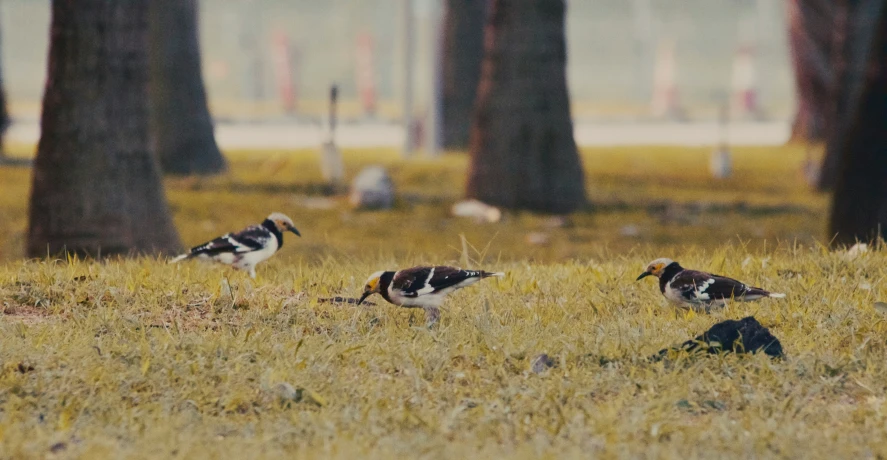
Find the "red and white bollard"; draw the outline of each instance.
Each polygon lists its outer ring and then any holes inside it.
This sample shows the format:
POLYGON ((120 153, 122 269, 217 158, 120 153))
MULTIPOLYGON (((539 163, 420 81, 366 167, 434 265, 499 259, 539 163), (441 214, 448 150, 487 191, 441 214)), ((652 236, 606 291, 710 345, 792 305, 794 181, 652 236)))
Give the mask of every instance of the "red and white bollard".
POLYGON ((362 33, 357 36, 356 57, 356 81, 360 99, 361 107, 365 116, 370 117, 375 115, 377 106, 375 77, 374 46, 373 37, 368 33, 362 33))
POLYGON ((665 40, 660 43, 657 49, 656 60, 653 77, 653 91, 651 103, 651 112, 654 117, 677 121, 684 120, 684 114, 679 102, 679 94, 676 82, 676 67, 675 44, 674 40, 665 40))
POLYGON ((731 87, 733 95, 732 100, 732 110, 734 118, 755 119, 763 119, 763 113, 759 104, 759 100, 755 62, 755 49, 750 46, 741 46, 737 51, 734 58, 731 87))
POLYGON ((294 81, 293 62, 293 52, 288 37, 285 32, 279 31, 274 33, 273 44, 273 58, 275 74, 278 90, 278 96, 282 106, 287 113, 294 113, 297 108, 297 92, 294 81))

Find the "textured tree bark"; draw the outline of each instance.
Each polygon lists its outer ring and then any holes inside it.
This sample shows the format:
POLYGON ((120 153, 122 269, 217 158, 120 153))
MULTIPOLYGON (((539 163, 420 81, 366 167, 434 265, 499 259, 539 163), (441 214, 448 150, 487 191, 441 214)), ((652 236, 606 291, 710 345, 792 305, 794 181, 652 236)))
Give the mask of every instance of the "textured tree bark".
POLYGON ((834 236, 833 244, 837 246, 851 245, 858 241, 872 241, 875 237, 887 238, 887 132, 884 128, 887 117, 887 0, 842 0, 848 7, 845 37, 834 51, 842 56, 843 65, 836 68, 837 85, 835 122, 828 139, 828 152, 837 159, 836 176, 829 225, 830 236, 834 236))
POLYGON ((829 94, 833 80, 831 65, 831 50, 836 9, 831 0, 788 0, 789 39, 792 53, 792 61, 796 82, 798 105, 795 119, 793 124, 791 140, 799 141, 821 141, 825 139, 826 120, 829 94))
POLYGON ((817 189, 823 192, 832 190, 835 185, 839 172, 840 150, 829 146, 834 144, 831 140, 841 128, 843 121, 841 111, 848 95, 847 78, 847 49, 850 30, 853 26, 852 16, 855 9, 851 1, 845 0, 834 0, 831 5, 832 17, 831 27, 827 29, 831 37, 830 42, 830 66, 831 80, 826 92, 825 111, 826 151, 820 167, 817 189))
POLYGON ((443 42, 443 146, 447 149, 465 149, 469 142, 472 110, 476 97, 484 51, 484 25, 487 13, 488 0, 447 0, 443 31, 444 35, 443 42))
POLYGON ((42 132, 34 165, 26 254, 35 257, 64 254, 99 257, 121 254, 166 252, 180 249, 179 240, 168 211, 155 157, 148 146, 148 72, 147 39, 148 0, 109 1, 105 0, 80 0, 76 1, 53 1, 47 78, 41 121, 42 132))
POLYGON ((564 0, 493 0, 485 31, 485 54, 473 120, 470 146, 471 164, 467 187, 467 196, 500 207, 556 213, 568 213, 579 209, 586 201, 583 170, 574 139, 565 75, 566 51, 564 24, 566 7, 564 0))
POLYGON ((226 168, 226 163, 214 139, 213 124, 208 108, 206 94, 202 78, 198 34, 198 0, 150 0, 149 38, 150 54, 150 122, 156 154, 165 173, 177 175, 212 174, 223 172, 226 168))

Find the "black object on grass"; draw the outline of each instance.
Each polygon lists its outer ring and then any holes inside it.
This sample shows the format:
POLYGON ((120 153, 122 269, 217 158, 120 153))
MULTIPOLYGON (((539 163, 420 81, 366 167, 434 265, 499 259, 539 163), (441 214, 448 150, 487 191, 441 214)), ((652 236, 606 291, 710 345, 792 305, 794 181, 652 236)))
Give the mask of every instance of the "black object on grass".
POLYGON ((686 351, 691 353, 698 352, 713 354, 734 352, 739 354, 744 353, 753 353, 761 351, 772 357, 782 358, 784 354, 780 341, 775 337, 752 316, 738 320, 727 320, 716 324, 703 334, 678 346, 662 350, 650 359, 657 361, 664 359, 670 351, 686 351))

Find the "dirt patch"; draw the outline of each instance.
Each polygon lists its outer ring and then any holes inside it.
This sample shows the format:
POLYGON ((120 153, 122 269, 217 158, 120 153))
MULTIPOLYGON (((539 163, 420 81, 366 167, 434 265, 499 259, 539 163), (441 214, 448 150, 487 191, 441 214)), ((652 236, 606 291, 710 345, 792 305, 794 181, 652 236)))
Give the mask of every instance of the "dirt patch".
POLYGON ((19 305, 7 303, 3 303, 2 316, 4 321, 15 321, 25 323, 34 323, 44 321, 48 319, 52 316, 52 312, 44 308, 27 305, 19 305))

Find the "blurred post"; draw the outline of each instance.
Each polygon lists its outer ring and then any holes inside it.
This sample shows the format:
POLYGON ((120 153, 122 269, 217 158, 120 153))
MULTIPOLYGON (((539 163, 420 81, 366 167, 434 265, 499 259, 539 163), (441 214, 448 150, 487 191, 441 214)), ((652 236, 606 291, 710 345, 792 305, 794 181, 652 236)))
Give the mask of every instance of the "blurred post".
POLYGON ((734 57, 732 81, 734 115, 735 114, 738 118, 759 119, 763 118, 759 103, 755 59, 756 49, 751 46, 742 46, 741 44, 734 57))
POLYGON ((334 187, 341 185, 344 179, 344 167, 341 154, 335 142, 335 132, 337 120, 337 108, 338 90, 337 85, 333 84, 330 90, 330 100, 328 124, 327 140, 323 143, 321 151, 321 171, 324 181, 328 184, 334 187))
MULTIPOLYGON (((779 34, 784 34, 788 23, 781 23, 773 17, 775 8, 785 8, 789 2, 773 2, 770 0, 757 0, 755 7, 756 11, 755 48, 761 56, 766 56, 768 48, 767 46, 771 33, 775 29, 779 34)), ((759 72, 762 83, 770 76, 765 74, 766 70, 766 66, 762 65, 759 72)))
POLYGON ((428 0, 430 4, 428 16, 429 24, 428 28, 430 49, 429 55, 430 71, 430 81, 428 98, 427 119, 424 132, 425 136, 424 145, 426 156, 435 157, 440 154, 440 141, 442 130, 441 122, 442 118, 442 31, 441 27, 442 11, 440 0, 428 0))
POLYGON ((728 141, 729 107, 729 103, 725 100, 721 107, 718 123, 719 133, 719 139, 717 144, 711 155, 709 166, 712 177, 719 179, 723 179, 729 177, 732 172, 732 160, 728 141))
POLYGON ((373 36, 368 32, 358 33, 356 48, 356 79, 363 115, 368 118, 374 117, 376 112, 376 94, 374 44, 373 36))
POLYGON ((335 132, 337 121, 337 113, 338 91, 337 85, 333 84, 330 90, 330 100, 328 124, 328 142, 335 143, 335 132))
POLYGON ((294 113, 298 114, 300 105, 300 98, 302 94, 301 86, 302 82, 301 78, 302 68, 302 49, 298 44, 294 45, 291 44, 290 49, 291 74, 293 93, 293 109, 294 113))
POLYGON ((414 140, 413 101, 413 72, 414 50, 415 46, 414 41, 414 20, 412 0, 402 0, 403 53, 403 109, 402 120, 404 131, 404 144, 402 153, 404 157, 408 157, 412 155, 415 142, 414 140))
POLYGON ((650 97, 650 84, 649 80, 650 70, 650 63, 653 59, 652 55, 653 35, 653 20, 651 0, 633 0, 634 32, 635 48, 637 68, 636 76, 637 80, 637 93, 640 100, 647 101, 650 97))
POLYGON ((243 68, 243 93, 250 102, 257 102, 263 98, 264 94, 263 88, 264 84, 262 50, 260 42, 261 29, 257 3, 255 0, 243 0, 241 14, 240 44, 245 58, 243 68))
POLYGON ((653 76, 653 92, 651 100, 651 109, 653 117, 667 119, 673 121, 683 120, 683 114, 679 102, 679 95, 676 83, 676 70, 675 39, 666 39, 659 42, 657 50, 656 61, 653 76))
POLYGON ((737 119, 756 120, 763 118, 760 106, 759 91, 760 80, 757 75, 757 54, 759 50, 761 27, 760 9, 759 5, 749 16, 740 17, 738 41, 734 55, 731 80, 732 93, 732 113, 737 119))
POLYGON ((289 38, 285 32, 279 30, 274 33, 274 61, 280 101, 283 108, 287 114, 293 114, 296 109, 296 99, 293 78, 293 69, 292 50, 289 38))

